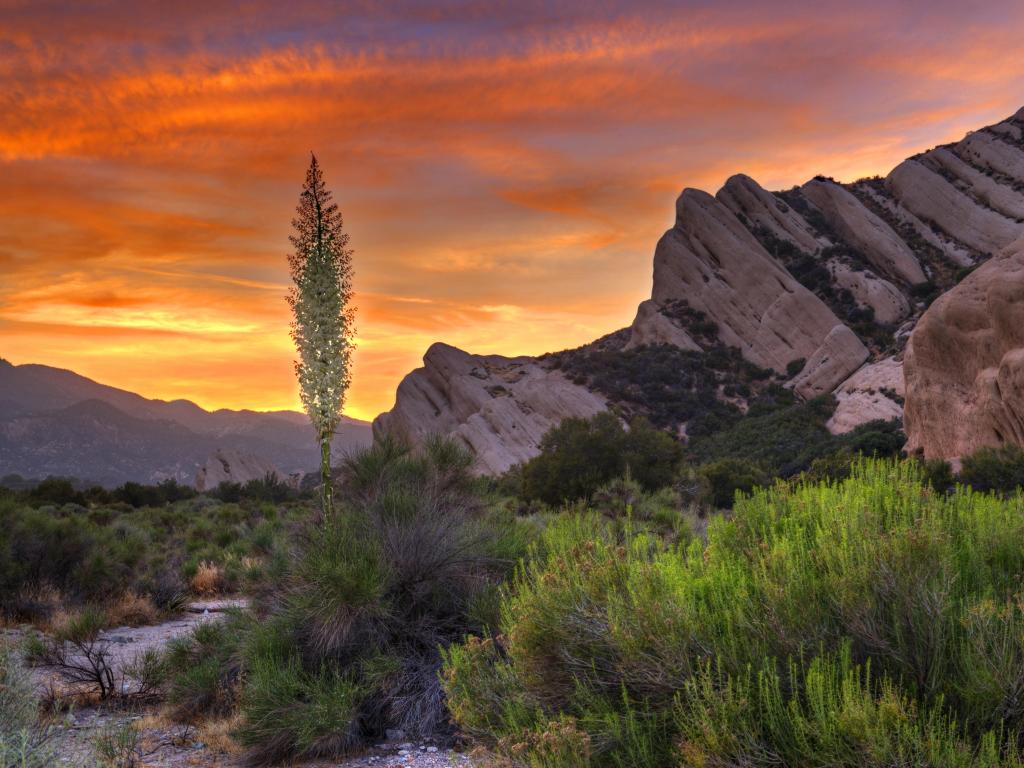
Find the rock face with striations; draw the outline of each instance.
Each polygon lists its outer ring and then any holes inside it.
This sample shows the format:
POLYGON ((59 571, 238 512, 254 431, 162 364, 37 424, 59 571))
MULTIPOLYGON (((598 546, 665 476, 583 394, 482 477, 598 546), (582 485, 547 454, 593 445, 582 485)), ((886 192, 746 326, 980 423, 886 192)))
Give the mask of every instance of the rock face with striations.
MULTIPOLYGON (((1006 120, 905 160, 886 176, 844 184, 822 176, 788 190, 770 193, 746 175, 733 175, 715 195, 687 188, 677 200, 675 224, 656 245, 651 298, 641 303, 632 326, 616 336, 622 353, 653 345, 671 345, 687 352, 678 359, 688 361, 723 345, 737 348, 748 361, 773 372, 803 398, 834 392, 838 405, 828 427, 839 434, 870 420, 901 417, 906 365, 906 424, 911 446, 930 456, 957 456, 980 445, 1024 441, 1020 420, 1021 352, 1018 337, 1024 327, 1013 296, 1024 296, 1024 286, 1018 285, 1019 245, 1007 248, 1024 236, 1024 108, 1006 120), (943 293, 912 333, 928 297, 943 293), (965 269, 982 266, 958 286, 965 269)), ((476 450, 482 471, 497 471, 535 454, 541 434, 566 416, 586 416, 607 406, 603 398, 557 374, 543 359, 480 357, 437 345, 426 354, 425 367, 410 374, 400 386, 395 408, 375 421, 375 434, 398 430, 418 440, 432 431, 456 434, 476 450)))
MULTIPOLYGON (((661 307, 680 300, 717 323, 719 339, 727 345, 738 347, 746 358, 759 366, 785 372, 789 364, 797 360, 807 361, 794 386, 800 394, 809 396, 831 390, 867 358, 868 350, 853 332, 843 325, 822 301, 793 278, 723 203, 703 191, 686 189, 678 199, 676 225, 661 238, 655 251, 652 302, 661 307)), ((642 308, 633 326, 631 344, 644 343, 654 335, 651 308, 642 308)))
POLYGON ((537 454, 540 440, 547 431, 567 417, 590 417, 607 408, 605 400, 587 389, 572 383, 560 373, 543 366, 534 358, 473 355, 446 344, 436 343, 430 347, 424 357, 424 366, 408 374, 399 385, 393 410, 378 417, 373 424, 375 435, 390 434, 404 437, 418 444, 432 434, 450 435, 462 441, 475 452, 479 472, 498 473, 537 454))
POLYGON ((972 273, 957 286, 936 300, 920 319, 909 340, 904 364, 906 384, 905 427, 910 451, 920 450, 926 458, 956 460, 982 447, 1008 444, 1024 445, 1024 240, 1017 241, 972 273))

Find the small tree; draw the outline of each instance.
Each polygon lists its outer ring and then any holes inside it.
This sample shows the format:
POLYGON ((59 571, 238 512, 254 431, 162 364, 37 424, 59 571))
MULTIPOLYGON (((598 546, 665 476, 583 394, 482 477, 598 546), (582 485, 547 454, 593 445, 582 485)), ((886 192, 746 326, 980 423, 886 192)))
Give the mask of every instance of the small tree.
POLYGON ((299 357, 295 365, 302 403, 316 431, 321 450, 321 487, 324 512, 328 514, 333 511, 333 495, 331 481, 331 442, 340 420, 346 392, 351 378, 350 366, 354 332, 354 308, 350 307, 352 275, 352 250, 348 248, 349 235, 344 232, 342 215, 325 184, 317 159, 313 154, 292 226, 295 234, 289 237, 294 250, 288 259, 294 286, 287 297, 294 316, 291 332, 299 357))

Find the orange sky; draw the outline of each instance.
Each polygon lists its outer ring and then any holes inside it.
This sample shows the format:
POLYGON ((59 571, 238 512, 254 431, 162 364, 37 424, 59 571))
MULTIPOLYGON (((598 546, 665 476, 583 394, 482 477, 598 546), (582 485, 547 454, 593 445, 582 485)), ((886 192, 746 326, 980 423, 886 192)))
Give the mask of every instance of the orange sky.
POLYGON ((636 304, 648 295, 653 244, 673 219, 674 198, 685 185, 715 190, 730 173, 745 171, 770 188, 788 186, 821 172, 845 180, 887 171, 903 157, 1008 115, 1024 104, 1024 8, 1017 2, 798 3, 794 2, 588 3, 287 3, 214 3, 77 3, 70 9, 39 2, 0 2, 0 357, 60 366, 152 397, 192 399, 205 407, 297 408, 286 303, 288 230, 310 150, 316 151, 347 222, 355 252, 359 345, 347 414, 368 419, 392 405, 396 384, 436 339, 476 352, 538 353, 577 345, 630 323, 636 304))

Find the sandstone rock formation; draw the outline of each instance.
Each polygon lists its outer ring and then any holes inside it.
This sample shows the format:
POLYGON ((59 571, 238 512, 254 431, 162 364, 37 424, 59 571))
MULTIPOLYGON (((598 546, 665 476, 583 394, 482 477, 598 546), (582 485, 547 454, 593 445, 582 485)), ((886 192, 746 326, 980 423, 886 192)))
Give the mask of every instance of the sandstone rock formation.
POLYGON ((869 210, 849 191, 837 183, 822 179, 815 179, 805 184, 801 189, 806 198, 814 204, 841 237, 863 253, 873 266, 885 274, 909 284, 925 283, 926 278, 913 252, 888 224, 869 210))
POLYGON ((875 420, 889 420, 902 418, 905 390, 902 362, 891 356, 878 362, 864 365, 834 391, 838 406, 826 425, 833 434, 845 433, 864 423, 875 420))
MULTIPOLYGON (((867 359, 868 349, 846 328, 820 299, 794 279, 727 207, 707 193, 687 188, 678 199, 676 225, 660 239, 655 252, 652 301, 660 307, 682 300, 718 324, 718 338, 727 345, 738 347, 746 358, 759 366, 785 372, 791 362, 802 359, 807 361, 796 386, 799 393, 808 396, 830 390, 867 359)), ((651 307, 644 307, 634 323, 631 345, 656 335, 651 307)))
POLYGON ((839 287, 849 291, 860 306, 869 307, 873 312, 875 320, 886 325, 891 325, 905 319, 911 312, 910 302, 894 284, 866 270, 857 270, 839 261, 829 261, 828 266, 833 282, 839 287))
POLYGON ((908 451, 921 451, 925 457, 956 460, 984 446, 997 446, 1008 443, 1024 445, 1024 239, 1017 241, 964 279, 960 284, 936 300, 921 317, 907 345, 904 367, 906 383, 905 427, 908 437, 908 451))
POLYGON ((509 358, 496 355, 473 355, 445 344, 437 343, 430 347, 424 357, 424 366, 408 374, 399 385, 395 408, 374 420, 374 434, 391 433, 419 443, 431 434, 449 435, 461 440, 476 453, 478 471, 498 473, 537 454, 540 439, 552 427, 569 417, 589 417, 606 409, 605 399, 571 382, 559 372, 546 368, 530 357, 509 358))
POLYGON ((194 480, 194 487, 201 492, 215 489, 220 483, 225 482, 244 484, 252 480, 262 479, 269 475, 284 480, 280 471, 269 461, 254 454, 219 448, 199 469, 194 480))
MULTIPOLYGON (((678 199, 675 224, 656 245, 651 298, 641 303, 622 349, 667 344, 684 350, 708 352, 709 346, 735 346, 749 362, 774 371, 803 398, 834 391, 839 404, 829 427, 838 434, 877 418, 899 418, 903 377, 901 359, 918 367, 907 379, 907 421, 913 447, 922 447, 927 455, 959 455, 963 448, 1014 437, 1014 395, 1006 393, 1017 376, 1010 332, 982 329, 986 313, 1008 312, 1008 297, 997 307, 977 308, 966 321, 954 305, 991 271, 999 268, 1012 278, 1013 255, 1005 254, 955 288, 967 267, 975 267, 1024 236, 1024 113, 1024 109, 1006 120, 904 161, 886 176, 842 184, 822 176, 786 191, 770 192, 742 173, 731 177, 715 195, 687 188, 678 199), (910 336, 927 296, 953 288, 956 294, 934 303, 921 328, 910 336), (942 398, 952 394, 961 415, 943 414, 942 398), (944 356, 942 335, 956 339, 957 353, 944 356), (687 325, 685 313, 703 318, 699 332, 687 325), (969 352, 977 338, 988 344, 984 353, 969 352), (901 350, 909 337, 916 341, 904 359, 901 350), (982 410, 985 418, 968 425, 982 410)), ((481 469, 494 472, 533 455, 542 432, 567 415, 587 415, 606 406, 602 399, 531 358, 478 357, 443 346, 428 351, 425 367, 409 375, 399 388, 395 409, 375 421, 375 433, 398 430, 418 439, 430 432, 455 433, 479 453, 481 469), (523 383, 516 388, 499 381, 497 372, 514 370, 523 383)))

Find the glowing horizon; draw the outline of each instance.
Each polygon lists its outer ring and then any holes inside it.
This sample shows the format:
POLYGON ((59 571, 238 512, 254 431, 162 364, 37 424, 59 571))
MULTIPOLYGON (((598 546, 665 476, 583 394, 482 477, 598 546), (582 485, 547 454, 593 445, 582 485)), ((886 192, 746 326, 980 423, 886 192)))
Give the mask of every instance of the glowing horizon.
POLYGON ((479 353, 534 354, 575 346, 627 325, 649 292, 653 246, 674 218, 674 199, 687 186, 715 191, 732 173, 745 172, 770 189, 790 187, 821 173, 845 180, 885 173, 908 156, 1010 115, 1024 104, 1024 59, 1008 56, 1024 31, 1024 6, 1001 0, 974 9, 954 2, 864 3, 855 10, 839 2, 715 3, 519 3, 514 10, 475 1, 404 5, 249 2, 240 7, 186 1, 173 8, 115 2, 53 10, 34 3, 0 0, 0 345, 3 359, 61 367, 147 397, 191 400, 205 408, 299 409, 288 330, 286 240, 310 150, 316 150, 354 245, 359 344, 346 415, 369 419, 392 405, 397 384, 435 340, 479 353))

